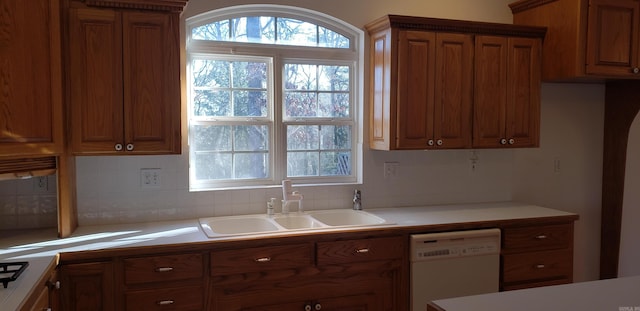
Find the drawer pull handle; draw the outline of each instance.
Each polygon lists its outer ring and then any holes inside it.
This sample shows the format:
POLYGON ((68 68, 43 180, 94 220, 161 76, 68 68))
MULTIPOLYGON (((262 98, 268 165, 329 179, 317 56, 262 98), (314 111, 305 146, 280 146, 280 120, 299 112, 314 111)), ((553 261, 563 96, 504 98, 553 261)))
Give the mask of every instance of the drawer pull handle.
POLYGON ((546 237, 548 236, 543 234, 541 235, 536 236, 536 239, 540 240, 548 238, 546 237))
POLYGON ((266 262, 270 262, 271 260, 271 258, 269 257, 261 257, 263 258, 259 258, 255 259, 255 261, 261 263, 266 262))
POLYGON ((174 268, 172 267, 160 267, 155 269, 156 272, 169 272, 174 270, 174 268))
POLYGON ((367 253, 370 251, 369 248, 364 248, 356 250, 356 253, 362 254, 367 253))
POLYGON ((542 264, 539 264, 535 265, 535 268, 538 269, 542 269, 546 267, 546 265, 542 264))
POLYGON ((175 303, 175 301, 173 300, 162 300, 157 302, 157 305, 171 305, 175 303))

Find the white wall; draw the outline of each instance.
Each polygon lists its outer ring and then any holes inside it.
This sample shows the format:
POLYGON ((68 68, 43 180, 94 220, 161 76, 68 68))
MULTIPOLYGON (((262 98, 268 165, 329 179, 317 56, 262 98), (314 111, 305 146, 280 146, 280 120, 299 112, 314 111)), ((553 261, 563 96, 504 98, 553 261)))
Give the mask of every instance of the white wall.
MULTIPOLYGON (((477 168, 471 171, 470 150, 381 152, 364 149, 364 185, 315 187, 300 189, 305 196, 305 207, 311 209, 349 207, 354 188, 362 188, 364 208, 471 202, 484 202, 516 199, 580 213, 581 217, 577 227, 576 264, 576 280, 593 279, 597 277, 598 240, 589 240, 599 232, 599 203, 602 144, 602 117, 603 87, 595 85, 544 85, 542 98, 543 120, 541 148, 518 150, 479 150, 477 168), (558 156, 561 160, 561 176, 553 176, 553 182, 560 186, 552 189, 548 177, 549 159, 558 156), (387 180, 383 178, 383 162, 399 162, 398 178, 387 180)), ((115 157, 81 157, 77 158, 78 180, 78 212, 80 225, 189 218, 204 216, 255 213, 263 213, 267 198, 282 196, 279 188, 248 190, 188 193, 188 160, 186 155, 175 156, 115 157), (141 189, 139 183, 139 169, 157 167, 162 169, 162 187, 158 189, 141 189)), ((326 0, 322 1, 279 0, 266 3, 302 6, 334 16, 361 28, 367 23, 386 14, 420 15, 431 17, 510 23, 512 19, 508 4, 512 0, 410 0, 400 1, 378 0, 326 0)), ((193 16, 214 8, 256 2, 244 0, 190 0, 183 17, 193 16)), ((364 137, 368 136, 368 123, 364 123, 364 137)))
POLYGON ((542 101, 541 120, 541 148, 516 150, 514 158, 514 179, 513 194, 514 200, 522 201, 576 213, 581 217, 575 227, 574 273, 576 281, 597 279, 599 272, 599 257, 602 155, 604 116, 604 85, 554 84, 543 84, 541 97, 542 101))
POLYGON ((640 235, 640 164, 637 159, 640 159, 640 117, 637 116, 631 126, 628 142, 627 156, 622 218, 621 239, 618 276, 625 276, 640 275, 640 242, 637 240, 640 235))

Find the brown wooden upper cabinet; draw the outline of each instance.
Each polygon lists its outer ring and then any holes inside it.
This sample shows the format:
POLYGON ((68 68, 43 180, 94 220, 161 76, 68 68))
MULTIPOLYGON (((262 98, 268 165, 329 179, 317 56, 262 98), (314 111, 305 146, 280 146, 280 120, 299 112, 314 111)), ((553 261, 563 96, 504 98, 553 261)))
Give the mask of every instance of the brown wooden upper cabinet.
POLYGON ((82 2, 70 1, 68 11, 68 33, 69 65, 70 137, 72 153, 77 154, 164 154, 181 153, 180 118, 179 21, 179 14, 186 1, 120 1, 86 1, 82 2), (95 6, 111 5, 117 8, 95 6))
POLYGON ((545 28, 499 24, 390 15, 370 23, 366 27, 371 37, 370 136, 370 148, 380 150, 527 147, 537 147, 539 143, 540 94, 540 50, 545 28))
POLYGON ((24 157, 60 154, 63 150, 63 122, 60 20, 60 0, 2 0, 0 6, 0 157, 24 157))
POLYGON ((640 79, 640 0, 523 0, 510 4, 516 24, 542 26, 549 27, 543 46, 543 63, 542 78, 546 81, 600 81, 606 79, 640 79))

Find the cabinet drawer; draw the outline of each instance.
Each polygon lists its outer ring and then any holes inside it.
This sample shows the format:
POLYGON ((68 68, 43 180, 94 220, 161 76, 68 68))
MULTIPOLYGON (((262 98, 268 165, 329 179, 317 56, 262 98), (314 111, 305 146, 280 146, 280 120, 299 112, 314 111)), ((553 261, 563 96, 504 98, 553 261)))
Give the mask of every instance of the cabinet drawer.
POLYGON ((571 248, 573 239, 573 224, 562 224, 556 225, 535 226, 518 228, 507 228, 503 229, 503 242, 502 249, 508 251, 519 251, 542 250, 565 248, 571 248))
POLYGON ((381 260, 402 258, 403 254, 405 250, 403 237, 391 237, 387 238, 377 238, 339 241, 325 242, 321 242, 317 243, 317 259, 318 265, 337 264, 381 260))
POLYGON ((125 294, 126 311, 152 310, 170 310, 197 311, 204 310, 204 301, 203 288, 199 286, 193 286, 189 287, 172 288, 160 289, 154 289, 139 291, 130 291, 125 294))
POLYGON ((124 259, 124 271, 125 283, 131 285, 131 284, 148 283, 181 280, 196 278, 201 278, 203 275, 203 258, 202 254, 181 254, 177 255, 173 255, 146 257, 132 258, 124 259))
POLYGON ((295 244, 293 245, 287 245, 260 247, 233 250, 217 251, 211 252, 211 275, 222 275, 252 272, 258 272, 268 270, 295 268, 313 265, 313 249, 311 244, 295 244))
POLYGON ((562 250, 542 251, 517 254, 513 254, 503 255, 503 282, 508 283, 539 280, 552 279, 559 279, 563 278, 571 280, 572 276, 572 267, 573 255, 571 249, 562 250))

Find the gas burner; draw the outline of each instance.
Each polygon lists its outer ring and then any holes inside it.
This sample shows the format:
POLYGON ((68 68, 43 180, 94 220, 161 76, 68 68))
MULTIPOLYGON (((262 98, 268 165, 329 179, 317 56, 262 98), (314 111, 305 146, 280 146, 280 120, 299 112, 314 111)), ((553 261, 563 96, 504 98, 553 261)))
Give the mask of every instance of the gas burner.
POLYGON ((29 264, 28 262, 9 262, 5 263, 0 263, 0 282, 3 284, 4 288, 7 288, 9 282, 16 280, 29 264))

